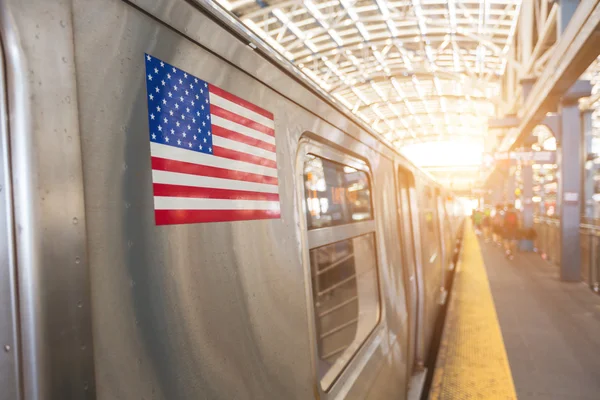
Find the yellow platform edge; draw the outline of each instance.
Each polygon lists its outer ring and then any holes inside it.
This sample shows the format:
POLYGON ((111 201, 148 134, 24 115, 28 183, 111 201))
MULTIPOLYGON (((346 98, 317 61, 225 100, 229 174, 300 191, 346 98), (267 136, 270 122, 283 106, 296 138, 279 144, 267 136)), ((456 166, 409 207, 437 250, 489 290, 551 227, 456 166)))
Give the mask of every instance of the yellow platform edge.
POLYGON ((465 228, 461 253, 454 278, 454 282, 442 335, 441 342, 429 397, 430 400, 469 399, 516 399, 517 397, 497 315, 479 244, 469 222, 465 228))

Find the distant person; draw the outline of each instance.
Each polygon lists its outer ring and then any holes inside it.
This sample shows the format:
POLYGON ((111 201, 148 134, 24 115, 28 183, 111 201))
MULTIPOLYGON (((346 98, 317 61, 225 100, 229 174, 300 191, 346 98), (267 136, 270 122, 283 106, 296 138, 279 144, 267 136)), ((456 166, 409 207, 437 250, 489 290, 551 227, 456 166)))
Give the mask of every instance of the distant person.
POLYGON ((509 206, 504 215, 503 222, 504 243, 506 256, 511 260, 514 258, 514 253, 516 248, 516 244, 518 239, 519 225, 519 218, 518 213, 513 204, 509 206))
POLYGON ((479 235, 481 234, 481 228, 483 217, 483 213, 480 209, 476 209, 473 214, 473 221, 475 229, 476 234, 479 235))
POLYGON ((500 203, 496 207, 495 212, 492 218, 492 237, 494 242, 499 246, 501 246, 503 231, 503 207, 500 203))
POLYGON ((486 243, 490 241, 491 231, 492 227, 492 223, 491 210, 487 207, 484 212, 484 215, 482 221, 483 236, 486 243))

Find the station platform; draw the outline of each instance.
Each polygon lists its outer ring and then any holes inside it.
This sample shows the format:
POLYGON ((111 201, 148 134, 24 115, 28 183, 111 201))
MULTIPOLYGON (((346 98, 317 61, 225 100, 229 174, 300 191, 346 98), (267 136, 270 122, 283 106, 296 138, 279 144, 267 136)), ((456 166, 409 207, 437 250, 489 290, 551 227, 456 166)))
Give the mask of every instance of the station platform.
POLYGON ((567 283, 559 281, 557 268, 543 260, 535 253, 518 253, 512 261, 505 259, 502 249, 493 244, 478 240, 471 228, 467 226, 462 250, 455 277, 429 397, 433 400, 442 399, 561 399, 588 400, 600 399, 600 296, 594 294, 584 283, 567 283))

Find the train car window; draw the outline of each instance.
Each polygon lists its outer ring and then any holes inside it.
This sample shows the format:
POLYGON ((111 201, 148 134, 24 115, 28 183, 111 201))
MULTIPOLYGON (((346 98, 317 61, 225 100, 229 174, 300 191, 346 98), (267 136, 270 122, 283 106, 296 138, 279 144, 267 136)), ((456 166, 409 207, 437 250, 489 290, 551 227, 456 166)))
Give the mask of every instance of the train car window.
POLYGON ((378 308, 378 296, 376 271, 374 234, 371 233, 310 250, 313 291, 319 360, 319 375, 324 376, 327 372, 354 342, 360 343, 365 339, 377 322, 377 313, 370 312, 378 308))
POLYGON ((369 183, 366 173, 349 166, 342 165, 313 155, 308 155, 304 165, 306 208, 308 229, 312 229, 340 225, 372 218, 369 183))
POLYGON ((317 147, 327 158, 314 154, 307 149, 303 161, 303 189, 310 268, 317 365, 316 370, 322 390, 328 390, 378 324, 380 315, 380 301, 377 268, 375 223, 373 216, 370 181, 367 167, 349 156, 317 147))

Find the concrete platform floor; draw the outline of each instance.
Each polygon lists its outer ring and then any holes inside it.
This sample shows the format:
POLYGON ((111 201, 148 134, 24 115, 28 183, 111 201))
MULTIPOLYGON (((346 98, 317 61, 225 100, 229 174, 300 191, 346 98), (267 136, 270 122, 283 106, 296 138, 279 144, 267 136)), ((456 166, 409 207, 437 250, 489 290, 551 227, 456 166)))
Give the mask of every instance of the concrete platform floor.
POLYGON ((559 281, 558 268, 543 260, 536 253, 518 253, 513 261, 508 261, 500 248, 493 244, 480 241, 481 250, 490 285, 517 394, 520 400, 538 399, 559 400, 600 400, 600 296, 594 293, 583 283, 567 283, 559 281))

